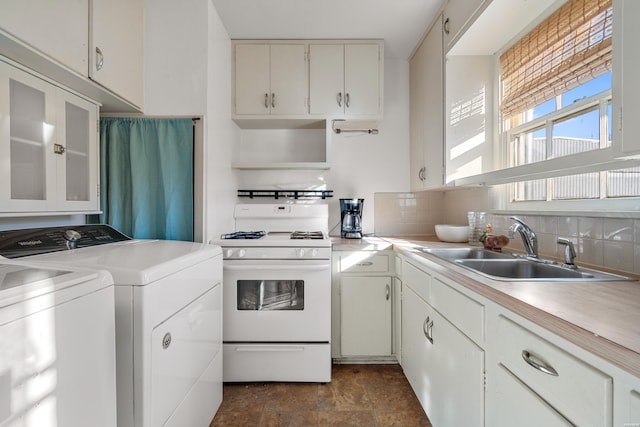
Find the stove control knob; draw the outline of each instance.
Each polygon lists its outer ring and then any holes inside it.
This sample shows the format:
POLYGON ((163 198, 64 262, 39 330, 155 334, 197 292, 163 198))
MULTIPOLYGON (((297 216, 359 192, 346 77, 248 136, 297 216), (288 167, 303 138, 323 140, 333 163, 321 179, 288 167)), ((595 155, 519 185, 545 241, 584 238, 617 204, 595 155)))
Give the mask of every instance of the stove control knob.
POLYGON ((225 258, 231 258, 233 254, 233 249, 227 249, 225 252, 225 258))
POLYGON ((238 252, 238 257, 241 258, 245 256, 246 254, 246 249, 240 249, 238 252))
POLYGON ((314 248, 313 250, 312 248, 312 257, 317 257, 318 255, 318 251, 319 253, 318 249, 314 248))
POLYGON ((300 258, 304 257, 305 253, 305 250, 303 249, 297 249, 297 254, 298 258, 300 258))

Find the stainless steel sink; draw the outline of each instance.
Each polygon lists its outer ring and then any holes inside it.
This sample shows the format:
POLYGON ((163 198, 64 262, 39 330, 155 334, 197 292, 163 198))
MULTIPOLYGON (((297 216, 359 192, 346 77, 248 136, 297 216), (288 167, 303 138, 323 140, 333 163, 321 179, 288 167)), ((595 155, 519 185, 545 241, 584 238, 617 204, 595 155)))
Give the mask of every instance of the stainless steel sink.
POLYGON ((518 257, 510 253, 501 253, 485 250, 481 248, 418 248, 423 252, 453 263, 485 276, 496 280, 515 281, 603 281, 636 280, 628 277, 580 267, 573 269, 549 260, 518 257))
POLYGON ((480 248, 471 248, 467 247, 459 248, 426 248, 422 247, 417 249, 421 251, 449 261, 464 260, 469 259, 473 260, 478 259, 513 259, 513 255, 509 253, 503 253, 491 251, 480 248))
POLYGON ((625 280, 634 280, 627 277, 584 268, 570 269, 559 264, 538 262, 526 259, 508 259, 478 260, 465 259, 461 260, 455 260, 456 264, 460 265, 490 277, 502 280, 541 281, 602 281, 625 280))

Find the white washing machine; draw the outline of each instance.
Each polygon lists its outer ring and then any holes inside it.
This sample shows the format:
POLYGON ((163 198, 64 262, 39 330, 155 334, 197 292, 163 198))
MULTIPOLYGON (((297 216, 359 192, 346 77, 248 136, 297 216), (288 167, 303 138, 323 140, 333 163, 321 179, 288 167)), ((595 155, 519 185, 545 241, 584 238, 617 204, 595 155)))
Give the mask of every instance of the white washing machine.
POLYGON ((0 265, 0 426, 9 427, 63 426, 78 427, 92 426, 113 427, 116 422, 116 373, 113 281, 108 272, 52 268, 14 263, 4 260, 0 265))
POLYGON ((106 225, 82 225, 70 227, 54 227, 0 232, 0 256, 15 257, 53 266, 77 266, 106 269, 114 278, 117 370, 117 427, 208 426, 222 401, 222 260, 220 248, 213 245, 177 241, 133 240, 106 225))

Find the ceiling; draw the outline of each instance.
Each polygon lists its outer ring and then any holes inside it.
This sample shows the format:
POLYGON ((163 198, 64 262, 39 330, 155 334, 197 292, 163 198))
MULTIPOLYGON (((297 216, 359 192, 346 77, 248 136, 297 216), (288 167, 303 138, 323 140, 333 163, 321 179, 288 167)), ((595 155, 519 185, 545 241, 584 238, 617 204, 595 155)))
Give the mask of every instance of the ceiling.
POLYGON ((385 56, 389 58, 407 59, 438 12, 445 0, 212 0, 215 7, 231 39, 385 39, 385 56))

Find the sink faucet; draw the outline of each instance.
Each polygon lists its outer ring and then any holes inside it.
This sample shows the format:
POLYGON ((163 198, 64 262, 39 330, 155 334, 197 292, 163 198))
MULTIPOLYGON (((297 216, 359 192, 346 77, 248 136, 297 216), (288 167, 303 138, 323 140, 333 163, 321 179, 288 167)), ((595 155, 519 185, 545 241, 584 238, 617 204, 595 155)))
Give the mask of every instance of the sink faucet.
POLYGON ((514 238, 517 231, 520 234, 523 242, 527 257, 538 258, 538 246, 537 237, 533 230, 522 220, 519 218, 511 215, 510 219, 517 221, 509 228, 508 232, 509 238, 514 238))

